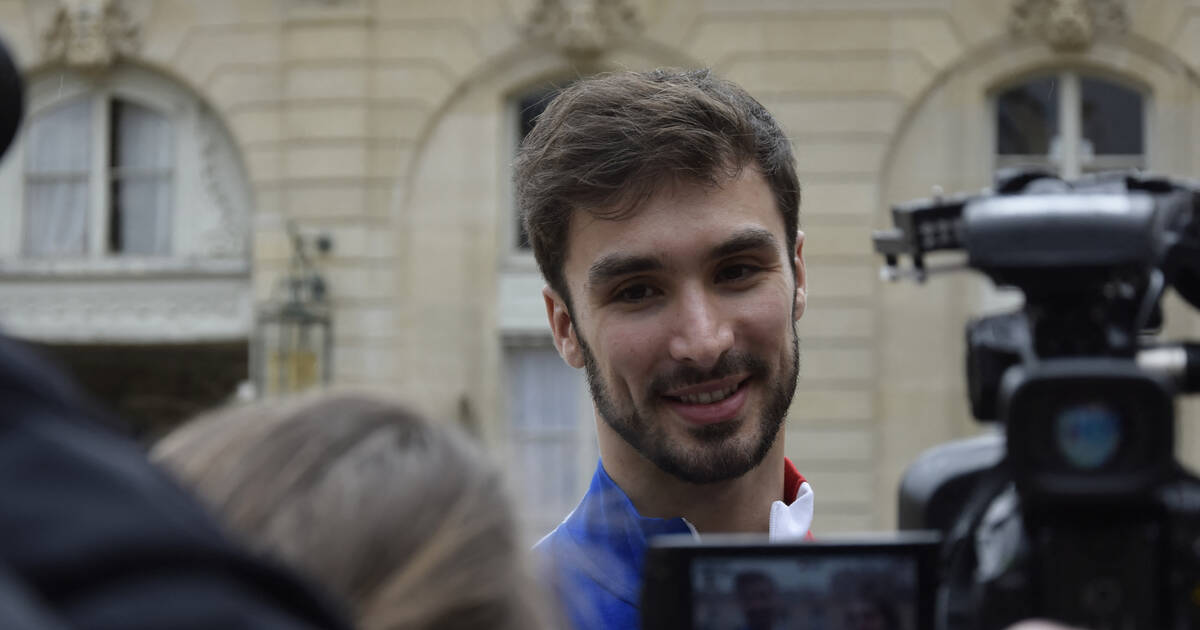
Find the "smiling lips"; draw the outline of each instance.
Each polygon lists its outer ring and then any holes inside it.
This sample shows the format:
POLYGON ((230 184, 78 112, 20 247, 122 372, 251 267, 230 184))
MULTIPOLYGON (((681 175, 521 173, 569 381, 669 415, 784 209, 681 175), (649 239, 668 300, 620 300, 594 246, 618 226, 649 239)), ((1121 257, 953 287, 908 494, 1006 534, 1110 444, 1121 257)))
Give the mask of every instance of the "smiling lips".
POLYGON ((725 421, 737 416, 745 402, 747 395, 747 378, 742 378, 684 389, 665 396, 668 406, 685 421, 691 424, 703 426, 725 421))

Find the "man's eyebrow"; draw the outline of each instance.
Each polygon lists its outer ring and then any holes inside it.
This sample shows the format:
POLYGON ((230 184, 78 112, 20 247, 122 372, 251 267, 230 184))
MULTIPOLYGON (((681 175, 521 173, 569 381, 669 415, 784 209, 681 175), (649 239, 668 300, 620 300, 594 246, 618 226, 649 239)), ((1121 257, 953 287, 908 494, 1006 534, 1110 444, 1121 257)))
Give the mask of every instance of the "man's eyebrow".
POLYGON ((660 270, 664 268, 662 261, 652 256, 633 256, 616 253, 605 256, 593 263, 588 271, 588 286, 599 286, 619 277, 636 273, 660 270))
MULTIPOLYGON (((616 278, 632 274, 665 269, 665 265, 659 258, 652 256, 639 256, 614 253, 601 258, 591 265, 588 271, 587 282, 588 286, 600 286, 616 278)), ((717 259, 754 249, 774 249, 778 244, 776 237, 768 230, 761 228, 748 228, 739 232, 712 248, 709 255, 710 259, 717 259)))
POLYGON ((779 242, 770 231, 762 228, 748 228, 737 233, 713 248, 709 258, 718 259, 749 250, 757 249, 776 248, 779 242))

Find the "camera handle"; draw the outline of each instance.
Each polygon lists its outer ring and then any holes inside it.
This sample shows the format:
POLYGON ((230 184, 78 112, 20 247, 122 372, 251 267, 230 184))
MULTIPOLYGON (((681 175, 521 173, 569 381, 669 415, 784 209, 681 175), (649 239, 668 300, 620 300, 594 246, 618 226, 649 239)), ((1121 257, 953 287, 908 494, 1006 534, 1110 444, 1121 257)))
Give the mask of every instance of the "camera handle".
POLYGON ((1014 481, 1005 462, 1001 461, 983 473, 977 486, 947 534, 942 550, 939 581, 942 585, 937 593, 936 630, 961 630, 965 628, 976 628, 979 614, 972 590, 975 586, 974 571, 977 563, 974 534, 993 501, 1014 481))

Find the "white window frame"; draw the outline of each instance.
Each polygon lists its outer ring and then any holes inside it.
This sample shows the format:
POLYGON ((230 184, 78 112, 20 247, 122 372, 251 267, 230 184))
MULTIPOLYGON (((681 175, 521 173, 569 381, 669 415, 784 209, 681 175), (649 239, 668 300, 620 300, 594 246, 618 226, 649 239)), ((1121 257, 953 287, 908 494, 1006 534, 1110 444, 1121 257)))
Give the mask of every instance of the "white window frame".
POLYGON ((1127 81, 1073 70, 1062 70, 1053 75, 1032 75, 1020 81, 1007 84, 995 92, 991 102, 992 142, 996 141, 995 127, 998 114, 998 97, 1006 90, 1020 85, 1025 81, 1042 76, 1054 76, 1058 83, 1057 106, 1059 125, 1058 134, 1054 139, 1054 145, 1060 149, 1056 156, 1052 149, 1050 155, 1000 155, 994 145, 992 151, 995 169, 1014 166, 1042 165, 1055 170, 1065 179, 1077 178, 1086 171, 1141 168, 1145 167, 1149 138, 1148 120, 1150 99, 1143 89, 1127 81), (1082 96, 1081 79, 1085 76, 1109 82, 1137 92, 1142 97, 1142 153, 1137 155, 1099 155, 1086 158, 1080 149, 1083 145, 1082 96))

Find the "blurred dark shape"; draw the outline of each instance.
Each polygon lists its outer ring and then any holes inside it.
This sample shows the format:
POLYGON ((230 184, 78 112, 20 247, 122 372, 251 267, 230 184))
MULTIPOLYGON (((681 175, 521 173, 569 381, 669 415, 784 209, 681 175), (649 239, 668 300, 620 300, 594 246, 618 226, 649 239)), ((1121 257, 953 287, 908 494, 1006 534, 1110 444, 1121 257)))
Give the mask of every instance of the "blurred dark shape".
POLYGON ((13 60, 4 46, 0 42, 0 157, 4 154, 15 136, 23 116, 24 104, 23 88, 19 73, 13 60))
POLYGON ((50 611, 13 575, 5 570, 0 570, 0 622, 3 622, 5 630, 58 630, 66 628, 55 615, 50 611))
POLYGON ((130 344, 75 344, 59 343, 33 344, 37 350, 67 373, 80 389, 120 417, 123 424, 121 429, 135 439, 148 444, 168 433, 186 419, 225 404, 241 384, 249 378, 249 347, 245 341, 221 342, 130 344))

